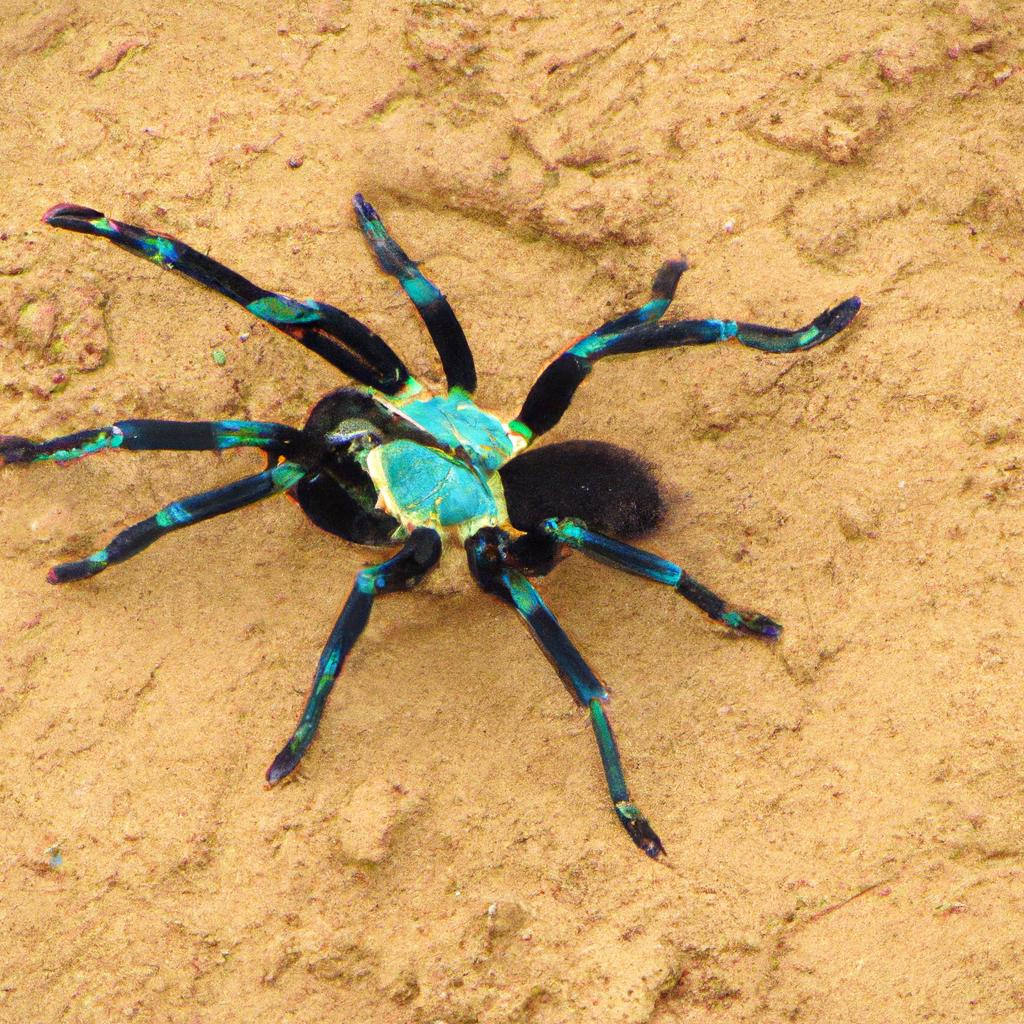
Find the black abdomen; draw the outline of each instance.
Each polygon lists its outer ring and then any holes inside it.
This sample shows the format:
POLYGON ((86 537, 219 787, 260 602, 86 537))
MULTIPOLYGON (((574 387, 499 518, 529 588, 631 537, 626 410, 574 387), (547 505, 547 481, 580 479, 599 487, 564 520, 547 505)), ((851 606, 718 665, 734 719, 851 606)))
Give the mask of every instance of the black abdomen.
POLYGON ((547 518, 580 518, 593 530, 625 539, 636 538, 653 531, 663 519, 667 509, 650 463, 626 449, 606 442, 580 440, 550 444, 523 452, 500 469, 510 521, 515 528, 525 531, 547 518))

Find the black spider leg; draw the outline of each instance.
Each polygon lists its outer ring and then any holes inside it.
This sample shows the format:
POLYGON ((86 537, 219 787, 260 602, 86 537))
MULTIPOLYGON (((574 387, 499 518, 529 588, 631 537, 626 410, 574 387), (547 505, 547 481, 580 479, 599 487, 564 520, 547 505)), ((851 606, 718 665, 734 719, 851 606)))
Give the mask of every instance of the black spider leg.
POLYGON ((441 537, 434 531, 424 526, 412 531, 404 545, 396 555, 382 563, 359 572, 350 594, 323 650, 306 704, 294 733, 276 757, 266 773, 267 783, 274 784, 294 770, 315 736, 327 700, 347 657, 367 624, 376 595, 411 587, 440 560, 442 548, 441 537))
MULTIPOLYGON (((620 822, 636 845, 651 858, 657 859, 666 854, 662 842, 644 815, 631 799, 622 768, 621 759, 603 703, 608 697, 607 692, 521 570, 528 571, 529 567, 519 565, 519 558, 526 550, 522 545, 510 544, 508 534, 497 528, 487 527, 480 530, 465 542, 471 572, 482 589, 515 608, 577 703, 588 709, 614 810, 620 822)), ((545 564, 549 555, 541 551, 536 553, 545 564)))
POLYGON ((577 519, 551 519, 542 522, 535 532, 573 548, 607 565, 672 587, 676 592, 702 610, 712 619, 742 633, 776 640, 781 634, 782 626, 760 612, 734 607, 675 564, 656 555, 587 529, 584 523, 577 519))
MULTIPOLYGON (((584 347, 611 343, 625 331, 658 321, 673 300, 680 277, 689 268, 686 259, 680 258, 662 263, 652 282, 650 300, 641 306, 608 321, 594 331, 578 340, 549 364, 532 387, 518 417, 509 425, 529 442, 555 425, 567 409, 578 385, 591 369, 590 363, 576 355, 584 347)), ((590 355, 591 360, 601 357, 590 355)))
POLYGON ((222 487, 187 497, 166 506, 153 516, 122 531, 104 548, 83 560, 60 564, 49 570, 48 579, 52 584, 79 580, 96 575, 111 565, 122 562, 135 555, 166 534, 201 521, 232 511, 294 487, 309 471, 298 464, 286 461, 264 471, 241 479, 222 487))
POLYGON ((160 450, 187 451, 215 451, 238 447, 257 447, 275 458, 320 451, 321 447, 300 430, 279 423, 235 420, 213 421, 182 421, 141 419, 120 421, 113 424, 39 442, 15 436, 0 436, 0 465, 46 461, 63 463, 104 451, 116 450, 137 451, 160 450))
POLYGON ((356 194, 353 201, 359 224, 383 271, 397 279, 417 309, 429 333, 441 360, 449 391, 457 389, 471 395, 476 391, 477 380, 473 357, 463 330, 443 293, 421 273, 416 263, 412 261, 387 231, 375 209, 360 194, 356 194))
POLYGON ((169 267, 245 307, 250 313, 282 331, 354 379, 388 394, 396 394, 410 382, 410 375, 401 360, 381 338, 359 321, 333 306, 312 300, 297 300, 259 287, 229 268, 178 240, 108 218, 98 211, 71 204, 60 204, 50 209, 43 217, 45 223, 72 231, 104 237, 115 244, 160 266, 169 267))
MULTIPOLYGON (((860 307, 860 298, 853 297, 825 311, 805 327, 794 330, 723 320, 681 320, 657 323, 655 315, 640 323, 629 323, 630 314, 601 328, 571 345, 545 368, 531 389, 517 418, 509 425, 529 442, 558 423, 568 407, 577 388, 600 358, 665 348, 716 343, 734 338, 746 346, 774 353, 787 353, 806 350, 827 341, 851 322, 860 307)), ((654 300, 636 313, 653 305, 654 300)))

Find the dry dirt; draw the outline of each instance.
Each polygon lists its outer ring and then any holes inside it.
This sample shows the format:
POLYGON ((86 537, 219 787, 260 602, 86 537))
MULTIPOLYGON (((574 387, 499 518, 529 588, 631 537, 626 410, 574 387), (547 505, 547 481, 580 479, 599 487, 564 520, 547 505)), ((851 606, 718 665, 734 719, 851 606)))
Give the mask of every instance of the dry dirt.
POLYGON ((643 300, 656 265, 683 250, 692 258, 675 312, 796 325, 853 292, 865 301, 855 326, 827 345, 794 358, 717 345, 602 363, 552 437, 598 437, 635 446, 659 466, 673 510, 653 545, 732 597, 780 617, 788 631, 776 648, 728 635, 662 590, 574 558, 543 582, 544 594, 607 683, 633 789, 669 847, 671 869, 641 857, 613 821, 589 727, 517 620, 477 592, 409 594, 382 601, 342 680, 298 780, 267 792, 262 772, 293 725, 324 637, 368 552, 321 533, 280 498, 174 536, 96 580, 56 590, 44 582, 48 565, 81 555, 167 501, 254 471, 256 455, 120 455, 0 472, 0 742, 5 753, 0 785, 0 1021, 389 1023, 1012 1022, 1024 1020, 1024 257, 1024 15, 1018 2, 790 2, 506 3, 469 1, 161 4, 0 2, 0 429, 43 438, 128 417, 301 419, 338 374, 230 303, 101 242, 42 227, 44 209, 71 200, 184 239, 272 288, 334 302, 380 330, 429 383, 440 375, 414 311, 366 253, 348 202, 361 189, 452 300, 476 349, 483 404, 511 416, 542 363, 580 332, 643 300))

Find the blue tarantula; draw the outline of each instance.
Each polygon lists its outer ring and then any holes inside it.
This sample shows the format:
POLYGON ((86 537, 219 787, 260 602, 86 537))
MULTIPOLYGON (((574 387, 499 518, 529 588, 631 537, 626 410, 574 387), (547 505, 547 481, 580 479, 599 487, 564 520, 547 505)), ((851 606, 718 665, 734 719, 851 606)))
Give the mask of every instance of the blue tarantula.
POLYGON ((662 320, 687 263, 670 259, 656 272, 649 302, 600 326, 559 353, 538 376, 517 416, 509 421, 475 405, 476 373, 467 339, 446 298, 390 236, 373 207, 358 194, 353 201, 358 222, 382 270, 397 279, 417 309, 437 349, 447 384, 446 395, 431 395, 409 372, 398 355, 370 328, 332 305, 270 292, 178 240, 110 219, 93 209, 67 204, 55 206, 43 218, 50 225, 103 238, 162 267, 170 267, 244 306, 250 313, 284 332, 359 383, 332 391, 316 404, 302 429, 273 422, 129 420, 37 443, 17 436, 0 436, 0 464, 72 460, 108 449, 203 451, 251 446, 267 454, 267 469, 222 487, 181 499, 118 534, 104 548, 82 560, 56 565, 47 578, 55 584, 84 579, 134 555, 167 533, 287 491, 316 525, 355 544, 399 548, 391 557, 360 572, 322 652, 309 696, 295 730, 266 773, 271 784, 293 772, 315 735, 330 693, 347 656, 363 630, 377 595, 411 587, 437 564, 446 545, 461 544, 476 584, 518 612, 576 701, 589 711, 615 813, 637 847, 656 860, 664 855, 663 843, 630 796, 604 703, 609 696, 530 581, 549 572, 569 548, 619 569, 667 585, 714 620, 742 633, 774 640, 782 628, 765 615, 733 606, 673 563, 626 543, 656 527, 666 507, 649 464, 623 448, 595 441, 571 441, 530 448, 563 417, 577 388, 601 357, 727 340, 775 354, 803 351, 826 341, 849 324, 861 305, 855 296, 827 310, 805 327, 788 330, 720 319, 662 320))

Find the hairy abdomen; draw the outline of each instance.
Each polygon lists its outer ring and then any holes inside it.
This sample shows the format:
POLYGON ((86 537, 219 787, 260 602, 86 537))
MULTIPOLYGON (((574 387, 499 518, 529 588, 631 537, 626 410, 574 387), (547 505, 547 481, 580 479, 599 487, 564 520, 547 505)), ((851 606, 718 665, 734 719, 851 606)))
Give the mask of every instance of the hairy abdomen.
POLYGON ((525 531, 548 517, 583 519, 591 529, 626 539, 640 537, 654 530, 664 518, 666 507, 659 484, 649 463, 628 450, 606 442, 581 440, 549 444, 524 452, 500 468, 509 518, 516 529, 525 531))

